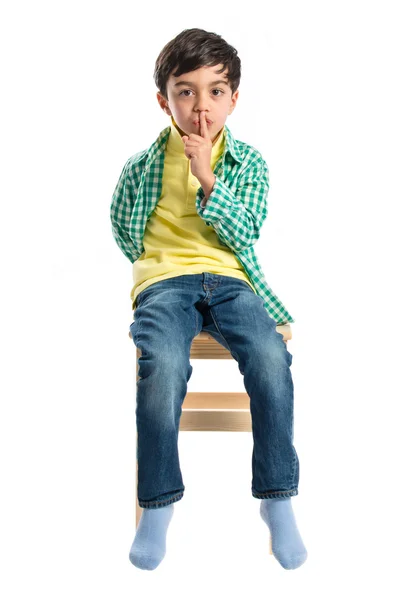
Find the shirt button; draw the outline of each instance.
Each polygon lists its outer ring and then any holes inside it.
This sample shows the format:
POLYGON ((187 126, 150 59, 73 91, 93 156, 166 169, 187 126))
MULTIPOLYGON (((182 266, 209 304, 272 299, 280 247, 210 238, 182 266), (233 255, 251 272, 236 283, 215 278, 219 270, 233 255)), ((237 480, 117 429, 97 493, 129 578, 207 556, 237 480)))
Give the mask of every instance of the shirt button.
POLYGON ((198 186, 199 183, 197 179, 193 180, 192 178, 191 182, 191 186, 194 187, 198 186))

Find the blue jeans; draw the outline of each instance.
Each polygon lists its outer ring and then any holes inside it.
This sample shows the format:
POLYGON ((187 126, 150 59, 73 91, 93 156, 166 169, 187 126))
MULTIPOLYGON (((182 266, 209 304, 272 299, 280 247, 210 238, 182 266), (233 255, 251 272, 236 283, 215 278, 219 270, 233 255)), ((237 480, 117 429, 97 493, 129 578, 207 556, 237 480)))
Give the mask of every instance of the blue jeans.
POLYGON ((291 497, 298 494, 299 462, 293 443, 293 383, 290 368, 292 357, 281 334, 276 331, 277 322, 268 315, 263 301, 246 282, 237 278, 204 272, 173 277, 151 284, 138 295, 133 322, 130 327, 134 343, 141 351, 138 364, 136 407, 138 479, 137 494, 139 506, 146 508, 158 508, 181 500, 185 489, 179 463, 178 443, 179 425, 182 407, 193 368, 190 363, 190 350, 193 339, 201 330, 209 333, 228 350, 238 363, 250 401, 253 442, 252 467, 252 497, 259 498, 291 497))

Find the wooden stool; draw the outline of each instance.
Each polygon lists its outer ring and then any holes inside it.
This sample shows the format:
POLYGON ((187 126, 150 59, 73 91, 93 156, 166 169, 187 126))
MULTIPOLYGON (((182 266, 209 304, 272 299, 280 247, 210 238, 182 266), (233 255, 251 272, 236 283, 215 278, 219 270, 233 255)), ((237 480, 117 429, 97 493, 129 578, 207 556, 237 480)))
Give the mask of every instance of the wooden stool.
MULTIPOLYGON (((179 431, 227 431, 252 432, 250 406, 250 398, 246 392, 237 393, 229 392, 225 393, 215 392, 188 392, 183 402, 179 431)), ((231 353, 220 344, 209 334, 202 331, 193 339, 189 358, 196 359, 230 359, 235 360, 231 353)), ((283 335, 283 340, 287 344, 288 339, 292 339, 290 324, 276 325, 276 331, 283 335)), ((136 461, 136 529, 142 513, 142 508, 138 503, 137 489, 138 483, 138 461, 136 461)), ((136 381, 138 381, 138 360, 142 353, 136 346, 136 381)), ((132 338, 130 330, 128 337, 132 338)), ((272 554, 270 539, 270 553, 272 554)))

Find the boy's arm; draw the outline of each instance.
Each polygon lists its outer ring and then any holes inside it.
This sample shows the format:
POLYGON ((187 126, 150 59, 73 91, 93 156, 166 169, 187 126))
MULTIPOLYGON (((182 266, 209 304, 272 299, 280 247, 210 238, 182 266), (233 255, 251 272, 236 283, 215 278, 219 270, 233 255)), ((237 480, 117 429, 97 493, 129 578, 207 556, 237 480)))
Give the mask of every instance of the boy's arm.
POLYGON ((248 166, 240 177, 236 193, 232 193, 228 185, 216 176, 214 186, 206 202, 203 190, 199 190, 199 202, 197 202, 197 213, 205 220, 206 224, 213 226, 221 241, 235 252, 240 252, 254 245, 260 235, 260 229, 267 215, 267 199, 269 188, 268 168, 264 159, 259 154, 248 166))
POLYGON ((110 215, 112 226, 112 234, 118 246, 132 264, 134 263, 135 247, 133 242, 129 234, 129 229, 131 212, 134 202, 134 198, 133 187, 131 177, 130 159, 124 166, 118 182, 112 197, 112 201, 110 209, 110 215))

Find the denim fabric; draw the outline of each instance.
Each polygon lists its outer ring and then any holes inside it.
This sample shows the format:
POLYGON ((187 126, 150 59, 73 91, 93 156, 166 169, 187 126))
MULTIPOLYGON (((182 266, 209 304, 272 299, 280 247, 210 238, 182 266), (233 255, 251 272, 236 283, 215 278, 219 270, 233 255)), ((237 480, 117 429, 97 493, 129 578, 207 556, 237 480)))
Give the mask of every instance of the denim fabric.
POLYGON ((250 401, 253 442, 252 467, 252 497, 259 498, 291 497, 298 494, 299 462, 293 443, 294 405, 294 388, 290 369, 292 357, 281 334, 276 331, 277 324, 268 314, 263 301, 245 281, 232 277, 204 272, 173 277, 151 284, 138 295, 133 322, 130 327, 134 343, 141 351, 138 363, 136 406, 138 477, 137 495, 139 505, 144 508, 157 508, 181 500, 185 489, 180 468, 178 448, 179 423, 188 382, 193 370, 190 361, 190 350, 193 339, 201 331, 208 332, 223 346, 229 350, 238 363, 250 401))

